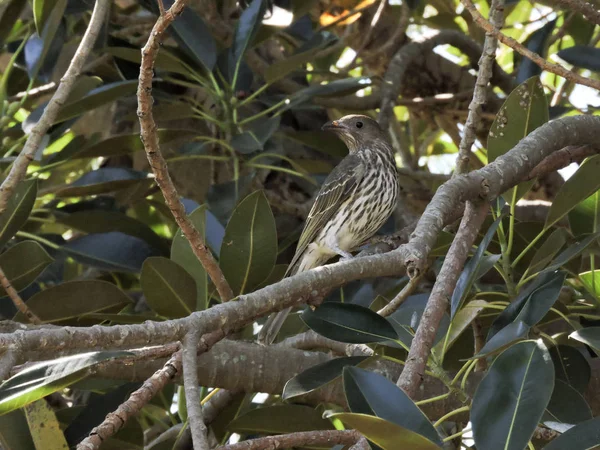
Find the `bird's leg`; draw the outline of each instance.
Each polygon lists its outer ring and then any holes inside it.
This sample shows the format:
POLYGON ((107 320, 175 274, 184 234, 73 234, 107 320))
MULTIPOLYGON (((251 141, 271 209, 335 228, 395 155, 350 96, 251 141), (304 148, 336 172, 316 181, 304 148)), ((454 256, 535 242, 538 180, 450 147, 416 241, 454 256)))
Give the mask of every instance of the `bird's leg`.
POLYGON ((350 253, 341 249, 337 243, 336 242, 335 244, 328 246, 331 251, 341 257, 340 261, 343 261, 348 260, 353 258, 353 255, 350 253))

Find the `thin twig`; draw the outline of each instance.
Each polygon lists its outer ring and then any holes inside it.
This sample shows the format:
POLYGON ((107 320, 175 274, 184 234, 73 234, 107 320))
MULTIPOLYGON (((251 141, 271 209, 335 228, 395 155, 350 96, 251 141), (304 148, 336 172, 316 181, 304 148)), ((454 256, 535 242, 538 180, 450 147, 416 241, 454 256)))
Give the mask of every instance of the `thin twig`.
POLYGON ((386 317, 390 315, 398 309, 402 304, 412 293, 416 288, 423 274, 420 274, 419 276, 412 278, 408 282, 392 301, 391 301, 384 307, 377 312, 380 315, 386 317))
POLYGON ((148 379, 144 383, 140 388, 131 394, 127 400, 118 407, 115 411, 108 414, 102 423, 91 431, 88 437, 78 444, 77 450, 95 450, 99 449, 103 442, 118 432, 126 423, 130 418, 134 416, 159 392, 166 386, 181 369, 181 350, 174 354, 164 366, 148 379))
POLYGON ((412 342, 404 368, 396 383, 405 393, 413 398, 423 377, 427 361, 438 329, 459 276, 480 228, 486 216, 488 206, 486 202, 481 202, 477 205, 468 201, 461 224, 448 252, 431 293, 424 312, 412 342))
POLYGON ((200 404, 200 391, 198 385, 198 376, 197 351, 199 340, 198 332, 194 330, 187 334, 183 341, 183 358, 182 356, 184 387, 187 411, 194 449, 197 450, 210 450, 210 447, 207 436, 207 428, 204 421, 202 413, 202 407, 200 404))
POLYGON ((600 25, 600 13, 591 3, 581 0, 554 0, 554 3, 564 6, 567 10, 571 10, 576 11, 580 13, 588 20, 596 24, 596 25, 600 25))
MULTIPOLYGON (((491 33, 486 32, 485 40, 482 53, 479 62, 479 69, 476 80, 473 96, 468 108, 469 111, 465 125, 462 138, 460 143, 456 166, 453 176, 457 176, 461 174, 469 171, 469 165, 471 153, 471 149, 476 139, 476 130, 481 120, 479 115, 482 107, 485 104, 488 90, 488 84, 492 76, 492 69, 495 58, 498 41, 491 33)), ((496 31, 502 28, 504 21, 504 0, 492 0, 490 7, 490 22, 496 31)))
POLYGON ((141 137, 147 156, 150 165, 167 204, 183 234, 189 242, 194 254, 200 261, 216 287, 222 302, 230 301, 234 295, 229 285, 210 250, 206 245, 201 235, 189 219, 168 171, 167 165, 161 153, 157 132, 157 126, 154 120, 152 110, 153 101, 152 92, 152 84, 154 64, 160 47, 160 40, 168 27, 183 10, 189 0, 176 0, 172 7, 158 18, 142 51, 138 91, 138 114, 141 131, 141 137))
MULTIPOLYGON (((478 355, 485 344, 485 337, 480 319, 476 316, 471 323, 473 333, 474 343, 474 355, 478 355)), ((477 372, 481 372, 486 370, 487 366, 487 362, 485 358, 478 358, 476 363, 475 370, 477 372)))
POLYGON ((316 431, 301 432, 258 438, 216 448, 219 450, 261 450, 266 449, 273 450, 297 447, 322 446, 329 448, 336 445, 355 445, 359 440, 363 436, 354 430, 314 430, 316 431))
POLYGON ((38 122, 34 125, 26 142, 16 161, 14 162, 8 175, 0 187, 0 214, 5 211, 7 203, 18 183, 25 177, 27 169, 41 143, 44 136, 54 122, 72 90, 79 75, 99 35, 110 4, 110 0, 96 0, 89 25, 55 93, 45 108, 38 122))
POLYGON ((31 323, 38 325, 42 323, 41 319, 31 311, 27 305, 22 299, 16 290, 12 285, 5 274, 2 268, 0 268, 0 284, 4 289, 10 298, 17 309, 23 314, 24 314, 31 323))
POLYGON ((478 11, 476 7, 471 0, 461 0, 462 4, 470 13, 475 23, 481 28, 492 35, 502 43, 508 46, 522 55, 528 58, 542 69, 560 76, 572 82, 590 87, 600 91, 600 81, 584 77, 574 72, 570 71, 561 65, 549 62, 536 53, 528 49, 514 39, 495 29, 493 25, 484 18, 478 11))

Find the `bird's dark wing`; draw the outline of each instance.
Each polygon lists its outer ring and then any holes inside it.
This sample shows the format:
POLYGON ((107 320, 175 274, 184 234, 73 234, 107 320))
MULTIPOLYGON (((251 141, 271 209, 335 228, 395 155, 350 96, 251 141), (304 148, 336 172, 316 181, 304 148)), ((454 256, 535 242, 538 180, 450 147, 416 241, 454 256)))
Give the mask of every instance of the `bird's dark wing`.
POLYGON ((340 207, 348 198, 352 193, 363 176, 365 171, 361 158, 354 154, 351 154, 344 158, 332 171, 324 182, 309 213, 294 256, 288 268, 288 274, 299 260, 310 243, 314 241, 318 234, 328 221, 338 212, 340 207))

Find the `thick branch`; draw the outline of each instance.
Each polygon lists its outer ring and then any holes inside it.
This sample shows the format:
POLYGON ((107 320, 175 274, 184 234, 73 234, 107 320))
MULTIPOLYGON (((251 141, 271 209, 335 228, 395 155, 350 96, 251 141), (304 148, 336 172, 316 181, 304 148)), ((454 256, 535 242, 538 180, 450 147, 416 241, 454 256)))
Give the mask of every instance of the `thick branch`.
MULTIPOLYGON (((486 35, 483 49, 479 63, 479 69, 472 99, 469 105, 469 111, 459 149, 454 176, 468 172, 471 152, 471 149, 476 139, 476 130, 481 120, 479 116, 482 106, 485 104, 487 95, 487 86, 492 75, 492 68, 495 61, 495 57, 497 46, 497 39, 488 32, 486 35)), ((490 22, 496 30, 500 30, 504 22, 504 0, 492 0, 490 8, 490 22)))
POLYGON ((536 53, 525 47, 513 38, 507 36, 498 30, 479 13, 476 7, 471 0, 461 0, 462 4, 470 13, 475 23, 481 28, 492 35, 501 42, 529 59, 544 70, 560 76, 572 82, 590 87, 600 91, 600 81, 584 77, 575 72, 569 70, 558 64, 552 63, 546 60, 536 53))
POLYGON ((25 177, 27 169, 41 143, 44 136, 54 122, 72 90, 79 75, 98 37, 111 2, 107 0, 96 0, 89 25, 55 93, 45 108, 43 113, 38 122, 34 125, 22 150, 12 166, 8 175, 0 187, 0 214, 5 211, 7 203, 18 183, 25 177))
POLYGON ((189 0, 177 0, 170 9, 159 17, 151 32, 147 42, 142 51, 138 91, 138 113, 141 131, 141 137, 147 156, 150 165, 167 204, 183 234, 189 242, 194 254, 200 261, 216 287, 223 302, 233 299, 233 293, 211 252, 205 244, 204 240, 187 216, 183 205, 169 174, 166 162, 161 154, 156 124, 152 112, 152 83, 154 64, 159 50, 160 40, 168 27, 183 10, 189 0))
POLYGON ((217 450, 261 450, 266 449, 273 450, 300 447, 309 447, 313 446, 330 448, 336 445, 352 445, 358 442, 362 435, 356 431, 352 430, 319 430, 315 431, 301 432, 266 437, 248 440, 234 444, 218 447, 217 450))
POLYGON ((207 430, 202 413, 202 408, 200 404, 200 394, 198 378, 197 351, 199 341, 199 337, 197 331, 192 331, 186 335, 183 341, 183 354, 182 358, 185 398, 194 449, 199 450, 211 450, 207 437, 207 430))
MULTIPOLYGON (((383 129, 387 129, 393 108, 395 100, 400 90, 405 72, 411 66, 411 62, 416 58, 422 57, 423 54, 431 52, 436 46, 447 44, 455 46, 465 53, 474 62, 482 53, 481 47, 468 36, 456 31, 445 30, 422 42, 412 42, 402 47, 391 60, 386 73, 381 91, 381 99, 380 112, 378 120, 383 129)), ((513 85, 513 81, 494 61, 492 81, 497 84, 506 92, 511 92, 513 85)))
POLYGON ((409 396, 414 397, 424 374, 428 358, 438 329, 466 260, 480 228, 487 214, 488 206, 486 202, 468 202, 465 209, 465 213, 458 231, 447 254, 428 301, 415 335, 401 375, 398 380, 397 385, 405 391, 409 396))

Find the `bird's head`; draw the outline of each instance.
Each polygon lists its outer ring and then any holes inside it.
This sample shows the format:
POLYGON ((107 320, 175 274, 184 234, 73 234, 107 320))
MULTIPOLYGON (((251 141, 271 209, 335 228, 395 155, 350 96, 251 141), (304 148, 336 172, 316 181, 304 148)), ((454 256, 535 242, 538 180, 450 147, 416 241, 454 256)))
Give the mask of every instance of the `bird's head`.
POLYGON ((385 140, 385 136, 383 131, 377 122, 373 119, 367 116, 361 115, 348 115, 336 120, 326 123, 321 129, 331 131, 338 135, 345 143, 351 153, 357 152, 369 144, 379 140, 385 140))

